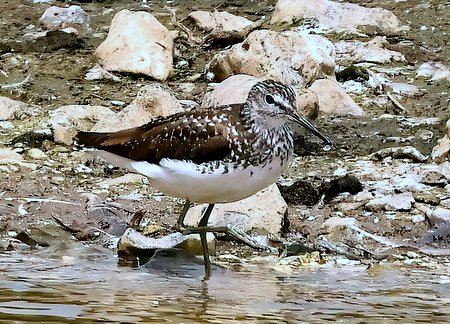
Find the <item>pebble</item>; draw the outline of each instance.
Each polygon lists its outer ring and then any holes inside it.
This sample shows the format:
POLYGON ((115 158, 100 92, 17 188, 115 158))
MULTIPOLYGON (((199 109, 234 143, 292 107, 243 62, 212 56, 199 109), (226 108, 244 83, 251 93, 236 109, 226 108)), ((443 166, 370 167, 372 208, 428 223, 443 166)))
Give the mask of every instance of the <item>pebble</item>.
POLYGON ((32 159, 39 160, 43 160, 48 158, 48 156, 41 150, 37 148, 32 148, 28 150, 27 155, 32 159))
POLYGON ((238 264, 242 263, 242 259, 234 255, 230 254, 225 254, 223 255, 219 255, 216 259, 217 261, 224 262, 232 264, 238 264))

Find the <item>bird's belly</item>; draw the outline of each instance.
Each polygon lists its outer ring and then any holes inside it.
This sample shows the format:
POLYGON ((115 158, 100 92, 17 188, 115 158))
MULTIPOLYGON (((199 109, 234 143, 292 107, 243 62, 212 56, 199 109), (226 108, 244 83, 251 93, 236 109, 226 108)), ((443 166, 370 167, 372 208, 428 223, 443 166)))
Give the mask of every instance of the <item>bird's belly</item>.
POLYGON ((279 159, 275 158, 263 167, 257 166, 249 166, 245 168, 240 167, 235 169, 229 167, 228 173, 223 173, 223 169, 219 169, 215 171, 206 173, 196 172, 188 166, 182 171, 183 165, 187 162, 179 161, 172 161, 163 167, 163 171, 160 177, 151 177, 151 185, 167 195, 184 198, 188 198, 190 201, 198 203, 221 203, 237 201, 252 195, 277 181, 277 180, 286 167, 287 163, 282 164, 279 159))

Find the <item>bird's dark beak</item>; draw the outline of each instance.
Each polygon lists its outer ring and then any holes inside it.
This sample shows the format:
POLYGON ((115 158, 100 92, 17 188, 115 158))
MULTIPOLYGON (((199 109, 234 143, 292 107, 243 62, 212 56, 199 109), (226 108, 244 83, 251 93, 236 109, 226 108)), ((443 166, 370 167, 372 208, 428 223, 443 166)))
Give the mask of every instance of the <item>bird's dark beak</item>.
POLYGON ((322 140, 325 147, 326 146, 330 146, 333 144, 331 140, 326 136, 319 131, 309 120, 302 116, 296 113, 289 116, 291 121, 292 121, 300 125, 322 140))

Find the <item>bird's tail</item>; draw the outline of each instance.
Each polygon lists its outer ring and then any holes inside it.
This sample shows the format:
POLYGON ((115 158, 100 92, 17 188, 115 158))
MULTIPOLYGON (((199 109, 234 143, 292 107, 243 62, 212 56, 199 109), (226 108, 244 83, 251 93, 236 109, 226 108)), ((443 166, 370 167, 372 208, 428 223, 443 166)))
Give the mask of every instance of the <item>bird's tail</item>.
POLYGON ((107 138, 111 135, 111 133, 107 133, 87 132, 78 132, 76 136, 76 143, 81 146, 83 146, 89 148, 93 148, 102 149, 103 145, 103 144, 107 138))

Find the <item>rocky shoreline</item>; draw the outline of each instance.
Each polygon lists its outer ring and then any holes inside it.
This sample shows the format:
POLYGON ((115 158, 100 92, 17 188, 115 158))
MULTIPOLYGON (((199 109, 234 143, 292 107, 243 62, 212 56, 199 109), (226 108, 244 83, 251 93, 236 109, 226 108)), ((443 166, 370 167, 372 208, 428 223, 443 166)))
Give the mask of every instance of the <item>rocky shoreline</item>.
MULTIPOLYGON (((262 78, 273 78, 293 86, 298 96, 298 110, 318 124, 335 142, 334 148, 326 151, 300 133, 296 141, 296 157, 288 171, 278 183, 257 195, 236 203, 217 206, 211 218, 211 225, 228 225, 245 234, 261 248, 268 247, 265 252, 258 252, 211 235, 210 242, 219 263, 230 266, 255 262, 269 262, 276 271, 288 273, 301 266, 319 266, 325 263, 358 265, 391 262, 405 266, 448 267, 450 222, 450 130, 448 90, 450 79, 448 48, 423 42, 421 32, 448 34, 448 27, 439 17, 429 25, 419 25, 422 11, 429 12, 442 6, 437 2, 406 4, 408 14, 418 14, 416 23, 398 16, 404 11, 322 0, 312 7, 308 1, 262 1, 253 8, 238 6, 216 10, 180 4, 111 2, 107 4, 89 2, 65 7, 59 1, 22 1, 20 6, 33 18, 0 26, 4 37, 0 41, 0 180, 0 250, 27 252, 54 247, 62 242, 80 241, 112 249, 125 259, 152 257, 156 249, 181 247, 195 253, 199 250, 196 237, 174 234, 174 222, 183 202, 156 192, 145 177, 128 173, 89 156, 74 145, 73 137, 78 130, 109 131, 138 126, 158 116, 171 114, 198 106, 210 106, 243 102, 251 84, 262 78)), ((186 221, 195 225, 203 206, 191 210, 186 221)), ((11 18, 18 9, 7 2, 2 5, 11 18)))

